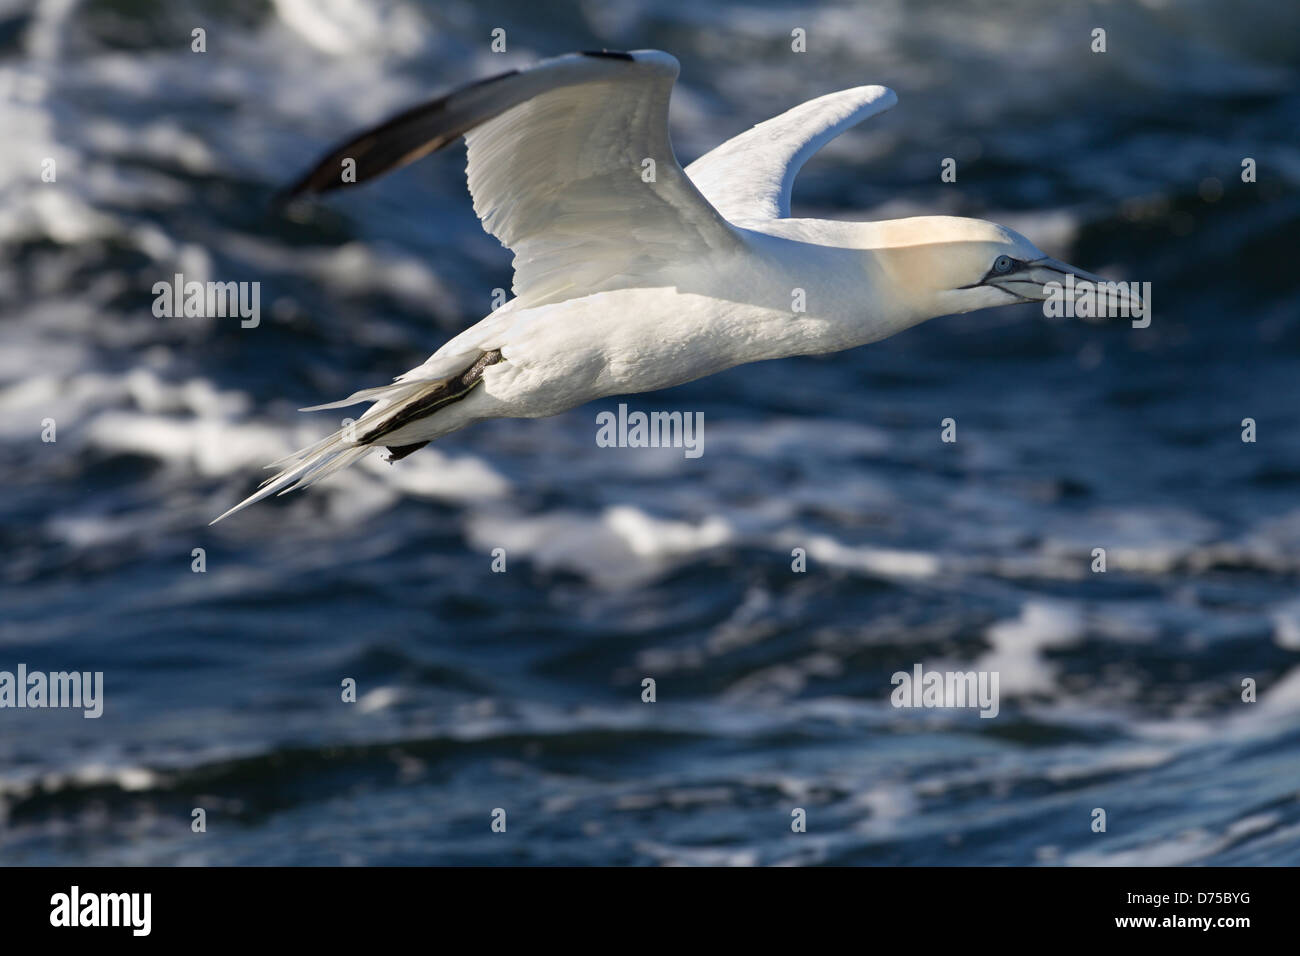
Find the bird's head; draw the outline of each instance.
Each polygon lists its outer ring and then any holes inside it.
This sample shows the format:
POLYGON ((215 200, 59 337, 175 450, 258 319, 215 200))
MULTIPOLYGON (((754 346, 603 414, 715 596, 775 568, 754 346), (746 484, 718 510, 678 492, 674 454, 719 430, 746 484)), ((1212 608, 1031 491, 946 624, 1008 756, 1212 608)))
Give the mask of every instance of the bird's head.
MULTIPOLYGON (((919 217, 876 224, 887 228, 880 246, 872 250, 873 258, 891 285, 902 296, 911 321, 918 322, 936 316, 966 312, 1000 305, 1042 301, 1066 283, 1072 273, 1075 282, 1103 283, 1107 280, 1048 256, 1027 239, 1009 228, 983 220, 953 217, 919 217)), ((1123 292, 1128 309, 1140 308, 1141 302, 1123 292)))

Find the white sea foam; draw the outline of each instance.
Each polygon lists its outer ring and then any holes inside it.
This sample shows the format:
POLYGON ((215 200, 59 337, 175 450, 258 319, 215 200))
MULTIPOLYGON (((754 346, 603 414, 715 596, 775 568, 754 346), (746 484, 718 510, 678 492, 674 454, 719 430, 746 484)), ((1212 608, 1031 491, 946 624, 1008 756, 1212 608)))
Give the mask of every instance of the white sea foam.
POLYGON ((973 664, 976 670, 998 672, 1000 676, 1000 690, 1007 694, 1046 694, 1056 689, 1056 668, 1044 658, 1042 651, 1067 647, 1078 642, 1083 634, 1083 617, 1079 607, 1063 602, 1031 601, 1022 606, 1020 616, 1013 620, 1000 622, 990 627, 986 635, 992 647, 973 664))
POLYGON ((653 578, 676 561, 699 554, 730 541, 733 532, 723 519, 710 518, 698 523, 658 519, 632 506, 615 506, 596 516, 574 512, 529 516, 512 516, 498 511, 477 514, 470 520, 468 531, 472 543, 480 549, 505 548, 508 556, 525 557, 545 571, 565 570, 580 574, 603 587, 629 587, 653 578))

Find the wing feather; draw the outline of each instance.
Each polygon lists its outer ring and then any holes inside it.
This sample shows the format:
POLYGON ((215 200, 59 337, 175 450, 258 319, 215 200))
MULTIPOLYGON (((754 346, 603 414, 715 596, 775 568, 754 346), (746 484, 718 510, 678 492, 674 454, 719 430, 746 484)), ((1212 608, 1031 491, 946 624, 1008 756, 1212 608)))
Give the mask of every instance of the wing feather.
POLYGON ((709 203, 731 222, 788 218, 793 182, 804 163, 827 142, 853 126, 894 106, 898 100, 893 91, 881 86, 864 86, 828 94, 804 103, 725 142, 687 167, 686 172, 709 203))
POLYGON ((641 284, 714 251, 733 248, 739 240, 734 228, 704 198, 675 159, 667 124, 669 97, 680 66, 672 56, 655 50, 627 53, 572 54, 543 61, 533 68, 489 78, 407 111, 333 149, 287 193, 289 198, 353 185, 343 177, 344 161, 355 160, 355 182, 359 184, 443 147, 464 135, 468 145, 467 176, 476 211, 487 230, 515 253, 515 294, 532 306, 569 297, 575 289, 585 294, 641 284))

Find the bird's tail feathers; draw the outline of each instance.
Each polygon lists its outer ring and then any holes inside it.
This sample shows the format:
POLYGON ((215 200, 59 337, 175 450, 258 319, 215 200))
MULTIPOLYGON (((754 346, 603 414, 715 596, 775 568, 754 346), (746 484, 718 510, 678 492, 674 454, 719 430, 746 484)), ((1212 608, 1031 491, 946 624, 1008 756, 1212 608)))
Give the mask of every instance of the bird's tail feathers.
POLYGON ((277 473, 264 481, 256 492, 211 522, 216 523, 271 495, 281 495, 297 488, 304 488, 355 463, 380 445, 359 442, 356 437, 367 432, 390 414, 404 406, 408 400, 430 387, 428 382, 401 383, 362 390, 345 400, 302 410, 306 411, 344 407, 368 400, 377 402, 354 422, 338 430, 317 442, 271 463, 265 467, 278 469, 277 473))
POLYGON ((256 492, 215 519, 212 525, 271 495, 280 495, 297 488, 306 487, 354 463, 376 448, 372 445, 355 443, 349 436, 356 426, 351 426, 339 430, 322 440, 268 466, 281 468, 278 473, 264 481, 256 492))
POLYGON ((429 385, 429 381, 418 380, 414 381, 397 381, 393 384, 373 387, 360 390, 346 398, 338 401, 299 409, 299 411, 306 412, 343 408, 369 401, 389 400, 389 402, 400 401, 412 392, 429 385))
MULTIPOLYGON (((478 359, 457 373, 437 378, 423 377, 411 380, 399 380, 389 385, 364 389, 341 401, 302 409, 308 411, 345 407, 365 401, 375 402, 358 419, 319 441, 266 466, 280 470, 263 483, 255 493, 214 520, 213 524, 267 497, 310 485, 354 463, 385 443, 384 439, 412 421, 434 414, 438 409, 461 399, 480 381, 483 369, 502 358, 496 350, 479 354, 478 359)), ((427 442, 399 442, 392 461, 404 456, 427 442)))

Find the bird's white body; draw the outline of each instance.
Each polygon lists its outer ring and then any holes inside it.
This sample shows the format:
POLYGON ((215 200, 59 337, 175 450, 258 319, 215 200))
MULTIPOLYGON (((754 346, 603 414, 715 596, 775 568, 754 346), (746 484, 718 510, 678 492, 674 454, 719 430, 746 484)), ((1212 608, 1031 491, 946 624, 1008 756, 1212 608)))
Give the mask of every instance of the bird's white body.
POLYGON ((395 445, 430 439, 476 420, 493 417, 546 417, 602 396, 650 391, 688 382, 740 364, 783 356, 834 351, 880 337, 862 323, 851 322, 849 297, 834 294, 834 274, 786 276, 784 267, 766 271, 751 257, 730 257, 730 261, 693 264, 676 275, 657 276, 645 287, 607 291, 528 308, 513 301, 447 343, 423 368, 436 372, 442 364, 451 369, 467 364, 467 356, 498 349, 505 360, 484 370, 481 388, 441 413, 386 436, 395 445), (821 299, 802 314, 791 310, 795 288, 821 299))
POLYGON ((482 387, 444 411, 385 436, 392 445, 433 439, 475 421, 497 417, 545 417, 601 397, 649 391, 681 384, 745 363, 791 356, 833 352, 880 340, 914 323, 915 315, 904 303, 870 295, 858 280, 871 255, 857 248, 817 245, 764 232, 747 231, 745 250, 724 252, 706 260, 676 264, 634 288, 607 291, 528 308, 515 299, 447 343, 415 373, 438 375, 463 367, 477 353, 500 349, 504 361, 483 370, 482 387))
POLYGON ((749 362, 842 350, 882 339, 934 316, 1043 297, 1037 287, 1067 266, 1049 259, 1024 237, 993 223, 947 216, 860 223, 789 218, 790 193, 797 170, 821 145, 856 123, 891 107, 897 98, 882 86, 857 87, 811 100, 724 143, 684 170, 677 164, 667 133, 667 101, 679 67, 673 58, 657 51, 568 55, 464 88, 368 131, 327 156, 297 187, 296 193, 337 188, 339 163, 353 162, 363 181, 465 136, 470 191, 483 226, 515 252, 515 297, 389 385, 365 390, 322 409, 374 402, 355 424, 282 461, 280 473, 228 515, 269 494, 313 482, 382 446, 401 457, 430 440, 488 418, 549 416, 600 397, 666 388, 749 362))

